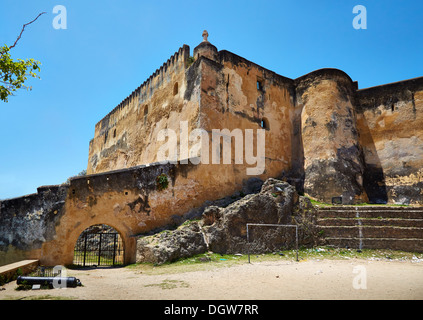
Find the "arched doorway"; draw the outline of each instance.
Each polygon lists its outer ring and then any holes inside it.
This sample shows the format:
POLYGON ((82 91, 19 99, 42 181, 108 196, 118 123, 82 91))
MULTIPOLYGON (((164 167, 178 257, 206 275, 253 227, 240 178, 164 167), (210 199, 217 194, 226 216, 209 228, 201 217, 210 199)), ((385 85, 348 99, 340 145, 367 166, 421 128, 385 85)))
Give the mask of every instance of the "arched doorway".
POLYGON ((124 264, 124 247, 122 239, 119 233, 113 227, 103 224, 94 225, 84 230, 79 236, 74 249, 73 265, 85 267, 88 266, 116 266, 124 264))

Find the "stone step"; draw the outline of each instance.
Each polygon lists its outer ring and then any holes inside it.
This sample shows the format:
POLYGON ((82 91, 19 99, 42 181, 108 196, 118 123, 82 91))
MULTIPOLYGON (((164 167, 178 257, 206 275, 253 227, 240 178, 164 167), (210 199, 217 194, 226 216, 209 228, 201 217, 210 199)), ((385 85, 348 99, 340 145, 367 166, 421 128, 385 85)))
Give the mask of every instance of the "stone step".
POLYGON ((318 207, 319 212, 320 211, 348 211, 352 210, 357 211, 355 210, 362 211, 376 210, 389 211, 416 211, 423 212, 423 206, 322 206, 318 207))
POLYGON ((319 209, 317 214, 318 218, 350 218, 348 219, 357 218, 383 218, 387 219, 390 218, 413 219, 423 219, 423 211, 415 210, 357 210, 323 210, 319 209))
POLYGON ((318 228, 322 236, 326 238, 378 238, 401 239, 423 239, 423 228, 405 227, 379 226, 319 226, 318 228))
POLYGON ((423 239, 402 239, 380 238, 328 238, 330 237, 324 239, 324 244, 341 248, 364 249, 385 249, 405 251, 412 252, 423 252, 423 239))
POLYGON ((360 225, 367 226, 381 226, 404 227, 412 227, 423 228, 423 219, 413 219, 391 218, 321 218, 317 219, 317 226, 356 226, 360 225))
POLYGON ((341 247, 380 249, 387 249, 409 251, 423 252, 423 207, 374 206, 332 206, 318 208, 317 223, 318 227, 326 244, 341 247))

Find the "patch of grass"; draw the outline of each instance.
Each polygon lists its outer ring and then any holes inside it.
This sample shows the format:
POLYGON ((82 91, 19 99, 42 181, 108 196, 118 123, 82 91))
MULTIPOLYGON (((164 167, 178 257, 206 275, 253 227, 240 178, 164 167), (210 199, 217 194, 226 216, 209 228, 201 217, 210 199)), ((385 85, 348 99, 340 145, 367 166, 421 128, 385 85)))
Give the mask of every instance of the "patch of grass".
POLYGON ((361 204, 349 205, 345 205, 348 206, 372 206, 389 207, 393 206, 394 207, 407 207, 410 205, 400 204, 380 204, 364 203, 359 203, 361 204))
MULTIPOLYGON (((143 263, 130 265, 126 267, 135 270, 136 272, 150 275, 167 274, 171 274, 187 272, 211 270, 218 268, 230 267, 236 265, 248 263, 248 255, 223 255, 209 252, 174 262, 161 265, 155 265, 151 263, 143 263)), ((324 259, 335 260, 364 259, 362 260, 403 261, 408 261, 423 262, 423 253, 418 253, 389 250, 364 249, 360 250, 349 248, 338 248, 327 246, 312 248, 300 248, 298 254, 300 263, 309 260, 320 260, 324 259)), ((264 254, 251 254, 250 259, 251 263, 271 261, 289 261, 296 262, 297 250, 282 250, 276 252, 264 254)))
POLYGON ((193 223, 199 222, 201 221, 201 217, 198 218, 190 219, 183 222, 181 226, 187 226, 193 223))
MULTIPOLYGON (((17 291, 27 291, 32 290, 32 285, 29 285, 24 283, 24 284, 19 285, 14 289, 17 291)), ((40 290, 44 290, 51 289, 49 285, 41 285, 40 290)))
POLYGON ((23 274, 21 268, 18 268, 15 272, 7 274, 1 275, 0 276, 0 286, 2 286, 7 283, 15 280, 20 276, 23 274))
MULTIPOLYGON (((321 247, 302 249, 299 252, 299 257, 300 261, 303 260, 328 259, 337 260, 360 259, 369 260, 380 260, 415 261, 418 259, 423 259, 423 254, 421 253, 406 252, 383 249, 365 249, 359 250, 351 248, 338 248, 327 246, 321 246, 321 247)), ((295 251, 282 251, 282 253, 286 253, 286 257, 292 257, 295 251)))
POLYGON ((309 198, 309 199, 312 204, 312 205, 320 207, 334 206, 332 204, 328 204, 326 203, 320 202, 311 198, 309 198))
POLYGON ((5 300, 76 300, 76 298, 72 297, 53 296, 48 294, 44 295, 38 295, 22 297, 13 297, 9 296, 5 297, 5 300))
POLYGON ((176 262, 165 263, 161 265, 156 265, 152 263, 139 263, 126 266, 126 268, 132 269, 136 272, 150 275, 167 274, 208 270, 223 267, 229 267, 235 264, 246 263, 248 259, 247 255, 223 255, 216 253, 204 253, 191 257, 177 260, 176 262))
POLYGON ((178 280, 172 280, 166 279, 161 282, 161 283, 145 285, 145 287, 159 287, 164 290, 168 289, 183 288, 188 288, 189 286, 189 284, 187 282, 178 280))
MULTIPOLYGON (((100 265, 103 266, 111 266, 118 267, 122 265, 119 261, 123 261, 123 260, 122 252, 120 255, 116 254, 115 258, 115 262, 113 265, 113 257, 111 257, 107 255, 101 255, 100 261, 100 265)), ((88 254, 86 254, 85 259, 85 265, 86 267, 93 266, 97 266, 99 261, 98 254, 98 252, 91 252, 88 254)), ((84 260, 84 252, 75 250, 74 253, 74 261, 79 263, 77 264, 73 264, 66 266, 69 268, 80 268, 82 267, 82 263, 84 260)))
MULTIPOLYGON (((360 204, 348 205, 342 205, 342 206, 346 207, 351 206, 355 207, 356 206, 376 206, 385 207, 389 206, 400 207, 407 207, 410 205, 400 204, 382 204, 362 203, 358 203, 360 204)), ((341 206, 341 205, 337 205, 320 202, 316 200, 309 197, 308 198, 313 205, 315 206, 322 207, 326 207, 341 206)))

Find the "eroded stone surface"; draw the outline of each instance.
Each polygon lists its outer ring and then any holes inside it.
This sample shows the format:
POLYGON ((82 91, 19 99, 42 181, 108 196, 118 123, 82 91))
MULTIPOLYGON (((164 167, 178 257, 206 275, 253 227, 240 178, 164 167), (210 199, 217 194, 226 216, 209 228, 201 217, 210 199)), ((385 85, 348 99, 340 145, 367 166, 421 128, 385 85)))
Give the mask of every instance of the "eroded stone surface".
POLYGON ((176 230, 168 230, 152 236, 141 237, 137 243, 137 261, 156 263, 160 264, 173 261, 209 251, 223 254, 252 253, 260 253, 273 252, 296 247, 296 229, 292 227, 250 226, 248 239, 247 235, 247 223, 262 224, 298 225, 300 229, 299 236, 299 245, 314 245, 318 238, 314 225, 315 211, 309 200, 303 197, 299 197, 294 187, 285 182, 271 178, 266 181, 258 193, 250 194, 224 207, 213 205, 206 208, 200 220, 184 224, 176 230))

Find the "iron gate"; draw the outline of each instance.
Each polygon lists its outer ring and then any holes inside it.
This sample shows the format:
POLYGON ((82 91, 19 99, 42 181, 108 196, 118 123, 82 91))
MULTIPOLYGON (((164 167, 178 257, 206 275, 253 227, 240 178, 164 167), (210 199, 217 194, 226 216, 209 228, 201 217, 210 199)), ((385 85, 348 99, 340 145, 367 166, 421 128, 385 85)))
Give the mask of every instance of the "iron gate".
POLYGON ((122 239, 118 233, 102 232, 91 233, 89 232, 83 232, 76 242, 74 253, 74 259, 73 264, 79 266, 111 266, 122 265, 124 262, 124 253, 122 239))

